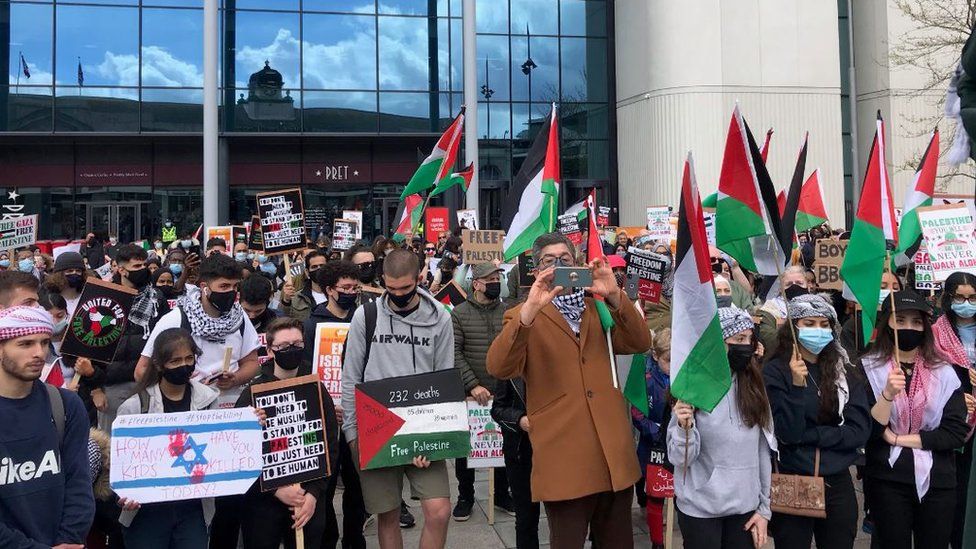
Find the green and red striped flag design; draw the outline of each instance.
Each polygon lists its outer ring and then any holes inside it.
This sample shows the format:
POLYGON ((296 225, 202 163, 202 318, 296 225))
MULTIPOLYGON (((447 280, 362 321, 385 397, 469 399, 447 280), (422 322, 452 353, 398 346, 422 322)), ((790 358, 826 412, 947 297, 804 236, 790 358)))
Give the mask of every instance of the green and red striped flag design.
POLYGON ((922 236, 918 215, 917 208, 931 206, 933 202, 940 147, 939 131, 935 128, 905 198, 903 215, 899 226, 898 235, 899 246, 896 252, 895 261, 898 266, 905 265, 912 261, 913 257, 919 246, 922 236))
POLYGON ((448 178, 455 163, 461 139, 463 135, 463 128, 465 113, 464 106, 452 123, 442 135, 429 156, 425 159, 407 184, 401 195, 401 201, 410 195, 425 191, 439 183, 444 179, 448 178))
POLYGON ((817 168, 807 179, 802 186, 795 224, 796 232, 803 232, 813 228, 818 227, 829 221, 825 208, 822 189, 820 182, 820 172, 817 168))
POLYGON ((406 233, 411 232, 419 225, 423 213, 424 201, 419 194, 414 194, 406 197, 398 225, 394 233, 393 238, 395 242, 402 242, 405 238, 406 233))
POLYGON ((460 172, 456 172, 438 182, 437 186, 430 192, 430 198, 444 192, 456 185, 461 187, 462 191, 466 193, 474 174, 474 164, 473 162, 460 172))

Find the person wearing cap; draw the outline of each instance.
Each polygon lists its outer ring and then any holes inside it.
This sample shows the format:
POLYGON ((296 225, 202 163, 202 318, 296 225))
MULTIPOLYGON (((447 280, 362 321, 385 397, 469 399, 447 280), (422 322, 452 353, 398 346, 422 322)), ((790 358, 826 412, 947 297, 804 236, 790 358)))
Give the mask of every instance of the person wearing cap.
POLYGON ((967 409, 959 379, 953 368, 937 350, 931 326, 932 310, 923 297, 911 291, 900 291, 883 304, 875 341, 862 359, 862 365, 869 382, 868 398, 873 419, 871 435, 865 447, 864 492, 874 520, 873 534, 883 548, 910 548, 914 537, 915 546, 939 549, 949 547, 956 502, 956 450, 962 446, 968 434, 967 409))
POLYGON ((780 326, 774 356, 767 361, 763 372, 779 445, 778 466, 780 473, 823 477, 825 484, 826 518, 821 519, 774 513, 770 529, 778 547, 809 548, 814 537, 820 548, 852 548, 857 531, 858 505, 849 467, 859 459, 859 450, 866 442, 872 428, 864 378, 854 368, 838 340, 839 326, 835 310, 825 298, 819 295, 805 294, 788 301, 789 325, 780 326))
POLYGON ((771 470, 770 452, 776 450, 772 418, 759 364, 758 349, 752 317, 745 311, 731 306, 717 309, 732 379, 728 392, 710 413, 695 409, 688 403, 678 400, 674 405, 667 433, 668 458, 675 468, 674 487, 678 513, 678 523, 687 549, 762 547, 767 541, 767 524, 771 516, 770 502, 771 470))
POLYGON ((45 384, 40 379, 50 347, 53 325, 50 315, 41 308, 19 306, 0 310, 0 418, 0 523, 0 548, 82 548, 94 517, 95 507, 87 454, 89 431, 88 415, 80 398, 73 392, 45 384))
MULTIPOLYGON (((454 334, 454 359, 468 395, 482 405, 488 405, 496 391, 497 380, 488 373, 486 366, 486 357, 489 348, 501 329, 505 310, 500 299, 502 269, 491 262, 476 264, 472 269, 471 291, 465 302, 454 308, 451 314, 454 334)), ((456 477, 458 481, 458 500, 452 514, 455 521, 469 520, 474 503, 474 469, 467 468, 467 459, 460 458, 455 461, 456 477)), ((509 495, 507 478, 504 469, 495 467, 495 505, 514 515, 514 508, 509 495)))
POLYGON ((612 255, 606 256, 610 268, 614 275, 618 287, 624 288, 626 284, 626 273, 627 263, 624 257, 620 255, 614 254, 612 255))
POLYGON ((64 297, 68 307, 68 317, 73 315, 79 301, 81 292, 84 286, 86 268, 81 254, 77 252, 64 252, 58 256, 55 261, 53 277, 48 282, 52 285, 57 287, 59 293, 64 297))

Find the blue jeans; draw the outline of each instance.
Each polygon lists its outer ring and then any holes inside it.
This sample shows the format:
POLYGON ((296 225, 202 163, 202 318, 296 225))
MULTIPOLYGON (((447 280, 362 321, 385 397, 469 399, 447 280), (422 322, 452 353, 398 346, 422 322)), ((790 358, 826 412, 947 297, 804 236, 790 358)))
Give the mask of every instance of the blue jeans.
POLYGON ((183 501, 148 504, 141 507, 128 528, 124 529, 123 535, 126 547, 145 549, 208 549, 208 534, 200 500, 183 501))

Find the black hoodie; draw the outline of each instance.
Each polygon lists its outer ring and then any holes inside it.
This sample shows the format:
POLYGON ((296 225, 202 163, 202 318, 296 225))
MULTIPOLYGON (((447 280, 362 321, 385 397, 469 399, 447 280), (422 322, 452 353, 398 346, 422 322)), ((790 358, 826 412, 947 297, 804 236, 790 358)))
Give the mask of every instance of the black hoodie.
POLYGON ((303 334, 305 345, 304 360, 298 375, 306 375, 311 373, 311 368, 314 357, 313 355, 316 331, 316 327, 318 323, 327 322, 350 323, 356 308, 349 310, 345 318, 336 317, 328 308, 329 301, 327 300, 313 308, 308 319, 305 320, 303 326, 303 334))

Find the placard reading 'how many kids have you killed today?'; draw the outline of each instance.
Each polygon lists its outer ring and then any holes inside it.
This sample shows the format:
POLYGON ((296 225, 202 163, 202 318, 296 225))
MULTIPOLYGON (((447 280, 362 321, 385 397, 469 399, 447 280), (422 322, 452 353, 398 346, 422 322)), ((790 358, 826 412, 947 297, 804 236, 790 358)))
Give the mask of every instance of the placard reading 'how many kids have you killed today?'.
POLYGON ((261 471, 261 427, 251 407, 158 414, 119 415, 112 425, 110 485, 120 497, 129 498, 141 504, 243 494, 258 477, 261 471))

